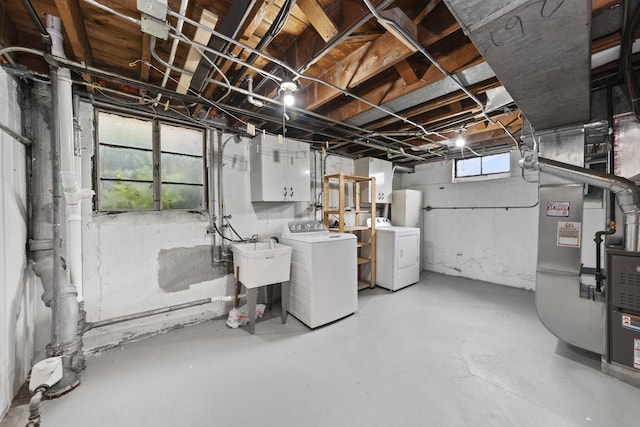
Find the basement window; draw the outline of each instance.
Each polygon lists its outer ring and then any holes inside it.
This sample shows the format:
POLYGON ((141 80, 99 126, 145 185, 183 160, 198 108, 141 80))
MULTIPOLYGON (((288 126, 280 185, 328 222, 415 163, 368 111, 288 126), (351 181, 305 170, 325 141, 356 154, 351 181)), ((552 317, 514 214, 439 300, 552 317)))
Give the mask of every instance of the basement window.
POLYGON ((454 164, 454 182, 477 180, 508 177, 510 176, 511 166, 511 154, 507 152, 505 153, 476 157, 465 159, 456 160, 454 164))
POLYGON ((98 150, 97 164, 98 194, 98 211, 132 211, 177 209, 182 210, 200 210, 204 208, 204 130, 187 127, 154 119, 138 118, 98 110, 97 124, 98 150))

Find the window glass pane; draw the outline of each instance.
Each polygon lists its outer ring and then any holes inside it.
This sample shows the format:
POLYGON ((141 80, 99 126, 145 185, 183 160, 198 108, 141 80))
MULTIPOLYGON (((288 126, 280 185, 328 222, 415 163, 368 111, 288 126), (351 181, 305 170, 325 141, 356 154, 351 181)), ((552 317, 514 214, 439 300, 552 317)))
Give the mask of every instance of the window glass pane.
POLYGON ((203 145, 203 131, 199 130, 175 126, 162 123, 160 127, 161 141, 161 148, 162 152, 170 152, 188 154, 202 156, 203 152, 202 143, 203 145))
POLYGON ((153 209, 154 205, 153 194, 153 187, 152 183, 123 182, 121 181, 101 181, 100 186, 100 210, 148 210, 153 209))
POLYGON ((486 156, 482 157, 482 174, 488 174, 510 172, 510 153, 502 153, 502 154, 486 156))
POLYGON ((152 122, 108 113, 99 112, 98 126, 99 142, 103 144, 107 144, 141 148, 152 150, 152 122))
POLYGON ((203 184, 203 162, 202 158, 196 158, 188 156, 162 153, 161 158, 161 172, 162 182, 198 184, 203 184))
POLYGON ((456 176, 459 177, 478 175, 481 173, 481 159, 477 157, 472 159, 458 160, 456 162, 456 176))
POLYGON ((203 209, 204 205, 203 188, 202 186, 181 185, 175 184, 162 184, 162 209, 191 209, 196 210, 203 209))
POLYGON ((152 152, 131 149, 112 147, 100 146, 100 178, 125 179, 153 181, 153 157, 152 152))

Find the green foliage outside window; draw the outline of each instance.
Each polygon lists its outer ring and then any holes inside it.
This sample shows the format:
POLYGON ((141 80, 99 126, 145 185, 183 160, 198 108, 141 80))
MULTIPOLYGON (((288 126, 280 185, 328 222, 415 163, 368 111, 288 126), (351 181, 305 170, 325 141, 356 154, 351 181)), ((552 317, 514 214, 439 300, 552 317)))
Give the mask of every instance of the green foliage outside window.
POLYGON ((99 209, 106 211, 151 210, 158 209, 191 209, 198 210, 204 208, 204 165, 202 156, 203 150, 203 131, 165 123, 154 123, 150 120, 137 119, 104 112, 100 112, 98 120, 99 150, 99 173, 100 189, 99 209), (160 205, 156 205, 154 195, 156 186, 160 187, 161 200, 160 205), (160 140, 154 140, 153 126, 158 126, 160 130, 160 140), (159 164, 154 166, 154 151, 160 151, 159 164), (158 170, 162 181, 154 176, 154 167, 158 170))

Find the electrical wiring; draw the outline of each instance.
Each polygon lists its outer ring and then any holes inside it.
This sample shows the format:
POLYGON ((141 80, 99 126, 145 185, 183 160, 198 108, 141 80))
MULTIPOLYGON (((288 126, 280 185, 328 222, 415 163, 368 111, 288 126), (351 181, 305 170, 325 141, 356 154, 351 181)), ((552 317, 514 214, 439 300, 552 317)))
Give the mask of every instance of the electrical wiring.
MULTIPOLYGON (((260 56, 290 72, 294 78, 303 79, 327 86, 345 95, 353 98, 400 120, 404 123, 417 128, 423 133, 425 138, 431 134, 443 139, 447 139, 437 132, 433 132, 428 130, 421 125, 397 114, 392 111, 371 102, 335 85, 314 77, 304 76, 283 62, 262 52, 214 30, 198 22, 192 20, 187 17, 168 9, 167 12, 168 15, 181 20, 195 27, 200 28, 221 39, 247 50, 253 54, 260 56)), ((264 75, 265 71, 243 61, 235 57, 192 41, 183 35, 170 33, 171 38, 181 38, 192 46, 196 45, 204 50, 252 69, 264 75)), ((134 18, 129 17, 106 6, 100 4, 93 0, 83 0, 140 26, 140 21, 134 18)), ((196 94, 197 98, 218 108, 213 102, 203 97, 199 94, 196 94)), ((268 74, 271 78, 278 82, 283 80, 276 75, 268 74)), ((422 161, 424 159, 410 154, 405 155, 422 161)), ((242 123, 247 124, 245 121, 231 115, 242 123)), ((215 80, 210 80, 210 82, 219 83, 215 80)))
MULTIPOLYGON (((201 57, 207 61, 216 72, 220 75, 227 85, 227 91, 215 102, 220 102, 231 94, 231 83, 227 77, 221 69, 216 65, 214 61, 209 58, 200 48, 194 45, 190 45, 201 55, 201 57)), ((171 29, 178 34, 182 35, 182 41, 188 43, 191 41, 188 38, 182 34, 180 29, 170 26, 171 29)), ((211 76, 210 78, 207 80, 211 80, 211 76)), ((179 38, 175 40, 180 40, 179 38)))
MULTIPOLYGON (((336 85, 317 78, 301 74, 287 64, 271 56, 252 48, 200 23, 179 14, 169 9, 167 14, 179 19, 184 19, 185 22, 191 25, 204 30, 221 39, 240 47, 265 59, 281 67, 290 73, 295 78, 302 79, 320 84, 328 87, 341 93, 346 96, 353 98, 371 107, 379 110, 390 116, 397 118, 405 123, 418 129, 426 136, 433 135, 446 139, 445 137, 438 133, 427 130, 425 127, 405 117, 401 116, 390 110, 376 104, 352 93, 336 85)), ((257 67, 246 63, 240 59, 226 54, 193 41, 189 42, 198 45, 202 48, 207 51, 220 56, 233 62, 239 63, 259 72, 265 72, 262 70, 258 71, 257 67)), ((279 81, 283 80, 277 76, 271 74, 271 77, 279 81)), ((175 34, 169 34, 170 37, 179 37, 175 34)))

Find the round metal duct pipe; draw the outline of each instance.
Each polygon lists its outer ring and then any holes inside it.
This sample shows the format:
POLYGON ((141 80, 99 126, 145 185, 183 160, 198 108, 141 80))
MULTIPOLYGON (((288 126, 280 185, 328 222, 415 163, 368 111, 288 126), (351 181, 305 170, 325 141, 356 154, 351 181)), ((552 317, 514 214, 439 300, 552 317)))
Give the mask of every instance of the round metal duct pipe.
POLYGON ((548 159, 530 155, 520 160, 520 166, 525 169, 538 170, 568 179, 606 189, 613 192, 624 216, 624 242, 625 250, 634 252, 640 250, 640 190, 635 183, 625 178, 548 159))

